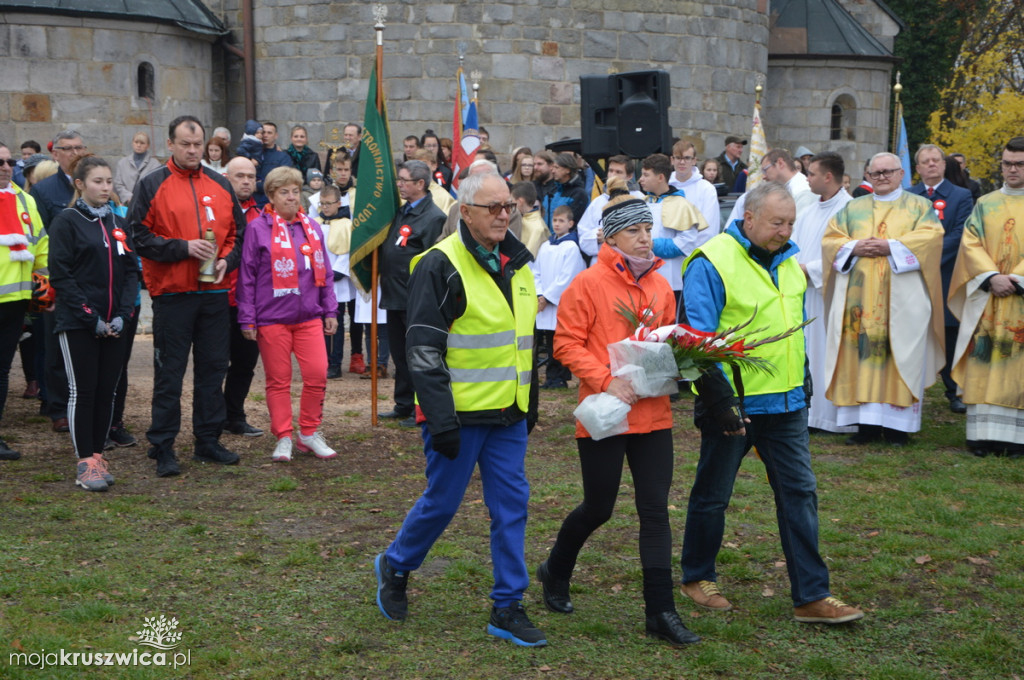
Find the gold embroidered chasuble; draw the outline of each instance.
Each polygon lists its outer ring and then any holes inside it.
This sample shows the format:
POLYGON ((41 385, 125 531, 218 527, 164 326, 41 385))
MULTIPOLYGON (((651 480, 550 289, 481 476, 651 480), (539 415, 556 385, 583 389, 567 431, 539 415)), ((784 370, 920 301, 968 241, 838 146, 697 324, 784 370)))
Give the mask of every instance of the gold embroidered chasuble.
POLYGON ((988 404, 1024 410, 1024 296, 1015 294, 999 298, 979 287, 993 273, 1009 275, 1024 287, 1024 195, 1009 195, 998 191, 982 196, 966 223, 950 287, 950 310, 962 321, 954 357, 953 378, 963 390, 963 400, 969 404, 988 404))
MULTIPOLYGON (((871 195, 852 200, 829 222, 822 243, 827 325, 826 378, 825 395, 839 407, 879 402, 907 408, 920 400, 925 386, 932 384, 943 363, 944 328, 940 268, 943 228, 930 201, 905 191, 893 201, 882 201, 871 195), (861 257, 843 274, 833 266, 844 244, 873 237, 894 240, 907 248, 921 267, 895 275, 890 260, 901 256, 896 248, 889 257, 861 257)), ((844 266, 850 259, 846 250, 841 254, 844 266)), ((905 269, 912 262, 898 262, 896 267, 905 269)))

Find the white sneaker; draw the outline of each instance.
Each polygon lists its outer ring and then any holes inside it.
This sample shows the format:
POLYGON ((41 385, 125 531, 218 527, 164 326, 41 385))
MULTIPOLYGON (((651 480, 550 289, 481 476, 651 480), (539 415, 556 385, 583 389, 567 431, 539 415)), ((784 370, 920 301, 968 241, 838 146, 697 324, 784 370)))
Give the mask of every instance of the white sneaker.
POLYGON ((292 460, 292 441, 291 437, 286 437, 278 440, 278 441, 272 454, 272 460, 276 462, 287 462, 292 460))
POLYGON ((330 447, 326 442, 322 434, 318 431, 311 435, 304 435, 299 432, 297 447, 300 451, 312 452, 317 457, 323 459, 328 459, 337 456, 337 452, 330 447))

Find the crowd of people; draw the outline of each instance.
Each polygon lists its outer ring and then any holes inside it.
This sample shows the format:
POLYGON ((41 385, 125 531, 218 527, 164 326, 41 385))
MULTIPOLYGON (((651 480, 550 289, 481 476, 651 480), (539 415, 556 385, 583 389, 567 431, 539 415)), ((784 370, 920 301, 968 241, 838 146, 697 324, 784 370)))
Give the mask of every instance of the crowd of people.
MULTIPOLYGON (((757 350, 775 370, 710 370, 691 384, 702 447, 689 501, 681 558, 681 592, 699 607, 721 612, 733 608, 718 584, 715 566, 735 477, 744 456, 756 446, 773 491, 796 621, 833 624, 859 620, 865 613, 833 596, 818 545, 817 492, 808 449, 810 433, 848 433, 847 443, 905 445, 920 428, 923 391, 941 377, 952 412, 966 414, 966 445, 972 455, 1024 456, 1022 369, 1024 337, 1024 270, 1019 215, 1024 194, 1024 138, 1011 139, 1002 150, 1002 189, 982 196, 956 158, 929 144, 914 156, 921 182, 904 190, 901 159, 885 152, 872 156, 854 193, 841 155, 772 149, 759 161, 763 181, 747 190, 750 170, 741 159, 745 138, 729 136, 721 156, 703 159, 687 139, 639 160, 614 154, 591 166, 575 153, 514 148, 504 174, 484 128, 475 160, 457 176, 452 167, 452 142, 431 132, 405 138, 395 174, 401 205, 379 249, 378 366, 368 366, 370 299, 352 281, 350 254, 361 126, 350 123, 322 163, 303 126, 295 125, 283 150, 275 123, 250 120, 232 153, 231 132, 185 115, 169 123, 165 164, 154 159, 146 133, 135 134, 130 154, 112 163, 90 153, 80 132, 65 129, 54 137, 48 157, 34 141, 22 144, 20 161, 0 143, 0 242, 10 253, 0 264, 0 410, 8 393, 10 366, 20 343, 28 397, 39 398, 56 431, 69 431, 76 460, 76 485, 103 492, 116 482, 103 451, 138 443, 123 423, 128 367, 145 284, 153 309, 154 382, 147 440, 158 478, 178 475, 182 382, 192 356, 194 462, 235 465, 240 457, 221 443, 222 432, 258 438, 264 432, 247 421, 245 404, 259 360, 263 365, 274 462, 291 461, 294 448, 326 460, 338 455, 322 432, 327 381, 342 377, 348 329, 350 373, 388 376, 389 358, 394 367, 393 407, 380 416, 422 431, 428 484, 390 545, 374 559, 378 608, 390 620, 408 616, 407 582, 455 514, 474 470, 479 468, 490 518, 494 584, 488 633, 527 647, 548 643, 521 606, 529 578, 524 549, 529 490, 523 463, 541 389, 562 389, 577 379, 580 400, 604 392, 631 406, 623 433, 595 439, 580 422, 576 430, 583 494, 580 504, 565 518, 549 556, 535 570, 548 610, 571 614, 570 582, 578 554, 613 511, 624 465, 628 463, 635 488, 647 633, 677 646, 697 642, 675 609, 668 504, 674 461, 672 396, 639 397, 628 380, 611 374, 607 347, 636 331, 620 310, 627 299, 651 327, 680 323, 710 334, 747 322, 785 339, 757 350), (294 357, 302 380, 297 427, 291 399, 294 357), (731 216, 723 222, 719 196, 741 190, 731 216)), ((0 461, 22 455, 0 440, 0 461)))

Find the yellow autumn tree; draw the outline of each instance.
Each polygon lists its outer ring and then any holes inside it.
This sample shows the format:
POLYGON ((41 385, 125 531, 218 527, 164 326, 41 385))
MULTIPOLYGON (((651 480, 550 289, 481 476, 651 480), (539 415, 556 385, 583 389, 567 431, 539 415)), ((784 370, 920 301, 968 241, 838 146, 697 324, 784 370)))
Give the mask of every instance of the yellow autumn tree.
POLYGON ((1024 43, 1020 38, 1024 30, 1024 13, 1021 0, 995 0, 980 14, 963 45, 950 82, 941 92, 941 107, 930 115, 931 138, 943 148, 964 153, 975 180, 998 180, 998 158, 1004 143, 1011 138, 1024 134, 1024 43))

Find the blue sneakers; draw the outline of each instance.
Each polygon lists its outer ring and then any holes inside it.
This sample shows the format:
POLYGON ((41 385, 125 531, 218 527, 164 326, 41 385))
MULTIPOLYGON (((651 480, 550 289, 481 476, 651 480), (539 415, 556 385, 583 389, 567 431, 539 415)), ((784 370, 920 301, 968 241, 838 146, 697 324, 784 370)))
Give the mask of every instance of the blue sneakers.
POLYGON ((402 620, 406 618, 408 611, 408 604, 406 592, 408 580, 408 572, 395 571, 389 564, 385 555, 381 553, 376 556, 374 566, 377 582, 376 602, 382 614, 390 620, 402 620))
POLYGON ((528 647, 540 647, 548 644, 544 633, 533 625, 529 619, 521 603, 516 602, 513 606, 503 608, 493 607, 487 629, 488 634, 511 641, 518 645, 528 647))

